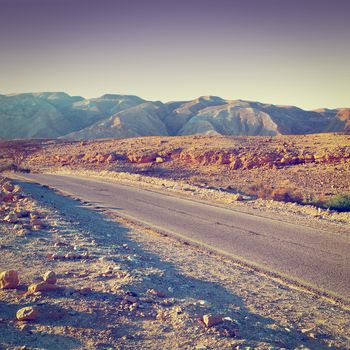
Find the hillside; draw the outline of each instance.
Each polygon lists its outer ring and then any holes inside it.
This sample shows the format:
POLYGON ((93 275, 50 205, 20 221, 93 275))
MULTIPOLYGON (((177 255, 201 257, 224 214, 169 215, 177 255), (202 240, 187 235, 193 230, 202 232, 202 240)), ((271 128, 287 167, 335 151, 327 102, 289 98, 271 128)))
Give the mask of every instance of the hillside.
POLYGON ((321 109, 313 111, 308 111, 292 106, 283 106, 238 100, 225 100, 219 97, 211 96, 203 96, 190 101, 180 101, 167 103, 146 101, 136 96, 107 94, 97 98, 86 99, 61 92, 54 93, 44 92, 7 95, 0 95, 0 122, 2 126, 0 133, 0 139, 31 138, 54 138, 61 137, 75 140, 115 137, 162 136, 179 136, 200 134, 217 135, 269 136, 283 134, 305 134, 331 132, 350 132, 350 109, 321 109))
POLYGON ((27 94, 0 95, 0 122, 1 126, 0 133, 0 139, 29 138, 55 138, 81 129, 87 127, 100 120, 108 117, 117 112, 144 102, 145 101, 135 96, 111 95, 104 95, 99 98, 93 99, 85 99, 81 97, 73 97, 63 93, 25 93, 27 94))

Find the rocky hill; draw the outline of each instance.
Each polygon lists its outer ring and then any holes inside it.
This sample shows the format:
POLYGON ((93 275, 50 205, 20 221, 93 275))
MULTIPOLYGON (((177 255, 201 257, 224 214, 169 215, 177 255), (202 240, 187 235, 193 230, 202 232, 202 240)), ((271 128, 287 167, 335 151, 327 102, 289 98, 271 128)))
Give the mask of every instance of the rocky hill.
POLYGON ((89 99, 85 99, 81 97, 74 97, 62 92, 56 93, 49 93, 31 93, 8 95, 0 95, 0 139, 27 138, 53 138, 65 135, 69 133, 83 129, 102 119, 107 118, 120 111, 144 102, 141 98, 134 96, 112 95, 104 95, 99 98, 89 99))
POLYGON ((85 139, 148 136, 169 136, 203 134, 212 135, 226 135, 265 136, 283 134, 301 134, 350 131, 350 108, 336 109, 321 109, 313 111, 306 111, 293 106, 280 106, 240 100, 225 100, 219 97, 211 96, 205 96, 189 101, 180 101, 167 103, 146 101, 136 96, 107 94, 98 98, 86 99, 76 96, 70 96, 64 92, 53 93, 45 92, 8 95, 0 95, 0 139, 27 138, 51 138, 62 137, 72 139, 85 139))

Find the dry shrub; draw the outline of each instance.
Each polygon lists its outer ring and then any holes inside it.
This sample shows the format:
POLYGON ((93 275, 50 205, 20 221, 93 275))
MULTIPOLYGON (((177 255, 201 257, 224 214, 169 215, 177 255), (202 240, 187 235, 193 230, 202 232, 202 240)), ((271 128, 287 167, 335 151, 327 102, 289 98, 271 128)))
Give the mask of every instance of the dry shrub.
POLYGON ((342 194, 339 194, 334 196, 325 202, 324 205, 326 208, 338 211, 346 212, 350 211, 350 194, 344 194, 346 193, 342 194))
POLYGON ((278 187, 274 188, 266 185, 265 183, 261 182, 256 183, 250 186, 249 190, 250 194, 256 195, 258 197, 263 199, 279 201, 288 202, 292 202, 303 203, 303 195, 288 181, 286 181, 281 183, 278 187))
POLYGON ((257 182, 259 183, 255 183, 249 187, 249 193, 258 197, 258 198, 267 199, 271 199, 271 195, 273 190, 272 188, 265 185, 265 183, 261 182, 257 182))

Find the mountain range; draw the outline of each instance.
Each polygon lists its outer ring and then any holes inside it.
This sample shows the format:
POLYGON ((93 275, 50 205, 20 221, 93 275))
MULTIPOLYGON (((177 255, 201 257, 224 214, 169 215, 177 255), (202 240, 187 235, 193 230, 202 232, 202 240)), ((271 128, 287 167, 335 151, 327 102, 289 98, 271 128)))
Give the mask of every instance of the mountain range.
POLYGON ((129 95, 106 94, 98 98, 87 99, 77 96, 71 96, 63 92, 44 92, 42 93, 28 93, 5 95, 0 95, 0 139, 33 138, 64 138, 76 140, 120 137, 192 135, 196 134, 219 135, 252 135, 305 134, 331 132, 350 132, 350 108, 328 109, 321 109, 309 111, 293 106, 283 106, 240 100, 227 100, 214 96, 203 96, 190 101, 180 101, 163 103, 159 101, 147 101, 137 96, 129 95))

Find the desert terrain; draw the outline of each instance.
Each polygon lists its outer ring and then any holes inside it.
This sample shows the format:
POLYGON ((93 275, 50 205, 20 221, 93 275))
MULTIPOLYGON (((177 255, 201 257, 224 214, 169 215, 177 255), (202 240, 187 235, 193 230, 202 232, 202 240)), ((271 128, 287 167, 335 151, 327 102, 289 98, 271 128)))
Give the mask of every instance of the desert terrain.
POLYGON ((114 210, 64 195, 47 187, 21 179, 27 172, 71 175, 118 183, 221 206, 246 213, 323 230, 348 239, 350 218, 349 212, 322 208, 333 196, 349 193, 350 136, 342 134, 321 134, 301 136, 231 137, 211 136, 155 137, 128 139, 108 139, 89 141, 46 140, 4 141, 0 143, 2 168, 5 175, 16 180, 1 179, 1 244, 0 271, 18 271, 19 283, 11 289, 0 289, 0 333, 4 335, 0 343, 0 349, 62 349, 62 343, 66 349, 325 349, 350 349, 349 306, 347 300, 313 290, 231 259, 200 246, 192 245, 122 217, 114 210), (34 320, 24 320, 15 314, 24 307, 34 307, 34 320), (55 284, 45 282, 47 271, 55 271, 55 284))
MULTIPOLYGON (((7 149, 11 152, 18 147, 18 151, 23 154, 21 164, 32 171, 83 170, 121 172, 134 173, 164 179, 180 180, 191 184, 209 188, 218 188, 228 191, 279 199, 278 191, 288 190, 292 200, 313 203, 349 191, 350 151, 350 136, 345 134, 318 134, 316 135, 282 135, 274 137, 228 137, 206 136, 170 137, 154 137, 123 139, 112 139, 89 141, 71 141, 57 140, 32 142, 24 141, 3 141, 3 149, 7 149), (268 193, 268 189, 275 190, 276 194, 268 193)), ((12 162, 11 156, 3 150, 3 163, 12 162)), ((283 192, 279 196, 283 198, 283 192)))

